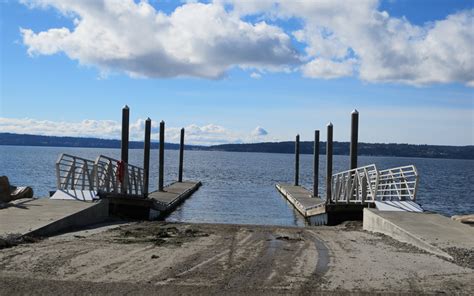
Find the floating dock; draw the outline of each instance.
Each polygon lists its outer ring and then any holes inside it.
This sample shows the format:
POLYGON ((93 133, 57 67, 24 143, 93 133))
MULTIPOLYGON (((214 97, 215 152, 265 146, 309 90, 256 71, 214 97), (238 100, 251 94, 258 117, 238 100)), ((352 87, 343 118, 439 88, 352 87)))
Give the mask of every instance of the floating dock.
POLYGON ((163 213, 168 213, 171 211, 179 204, 187 198, 193 193, 201 186, 201 182, 197 181, 186 181, 182 182, 174 182, 165 187, 164 187, 163 191, 155 191, 149 194, 148 198, 152 200, 153 204, 152 208, 163 213))
POLYGON ((10 202, 8 207, 0 210, 0 236, 11 234, 45 236, 66 230, 71 228, 89 225, 104 221, 108 216, 108 202, 105 200, 94 202, 88 202, 65 200, 54 200, 44 198, 40 199, 23 199, 10 202))
POLYGON ((362 210, 365 206, 358 204, 326 204, 325 200, 318 197, 313 197, 312 192, 301 186, 297 186, 290 184, 276 184, 277 189, 295 208, 309 223, 311 225, 335 225, 346 220, 362 220, 362 210))
POLYGON ((162 191, 159 190, 149 193, 147 198, 133 197, 118 195, 110 195, 106 198, 110 201, 110 214, 128 216, 126 217, 141 219, 155 219, 164 216, 172 211, 182 202, 189 197, 201 186, 201 182, 197 181, 185 181, 181 182, 174 182, 164 187, 162 191))

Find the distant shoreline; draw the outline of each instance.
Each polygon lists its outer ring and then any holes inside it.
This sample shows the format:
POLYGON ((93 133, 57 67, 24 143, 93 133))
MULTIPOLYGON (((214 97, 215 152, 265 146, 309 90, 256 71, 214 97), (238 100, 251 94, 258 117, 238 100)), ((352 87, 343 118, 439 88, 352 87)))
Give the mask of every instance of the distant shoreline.
MULTIPOLYGON (((367 143, 359 143, 358 151, 361 156, 411 157, 422 158, 455 159, 465 159, 474 160, 474 146, 452 146, 430 145, 367 143)), ((4 133, 0 133, 0 145, 7 146, 61 147, 80 148, 120 148, 120 140, 112 139, 46 136, 22 134, 4 133)), ((210 151, 243 152, 280 153, 294 153, 294 142, 290 141, 283 142, 272 142, 240 144, 225 144, 208 146, 190 145, 184 146, 187 150, 210 151)), ((349 142, 334 142, 334 155, 349 155, 349 142)), ((313 154, 313 141, 300 142, 300 150, 301 154, 313 154)), ((143 149, 143 142, 137 141, 130 141, 129 149, 143 149)), ((174 150, 179 149, 179 144, 170 143, 166 143, 164 148, 174 150)), ((325 155, 325 142, 320 142, 320 154, 325 155)), ((158 149, 158 142, 152 142, 151 149, 158 149)))

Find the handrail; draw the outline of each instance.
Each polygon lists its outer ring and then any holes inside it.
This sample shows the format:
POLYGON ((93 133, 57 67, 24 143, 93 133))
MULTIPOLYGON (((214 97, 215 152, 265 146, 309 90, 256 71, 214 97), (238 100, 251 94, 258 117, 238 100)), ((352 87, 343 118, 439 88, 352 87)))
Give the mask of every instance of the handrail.
POLYGON ((376 190, 378 183, 378 173, 375 165, 370 165, 334 174, 331 181, 332 191, 332 195, 329 202, 334 203, 356 203, 375 202, 376 190))
POLYGON ((374 164, 338 173, 333 175, 331 180, 332 192, 331 198, 326 200, 326 203, 349 203, 356 204, 373 203, 376 201, 392 200, 403 201, 408 200, 415 201, 418 187, 418 173, 414 165, 392 168, 380 171, 379 171, 374 164))
POLYGON ((380 180, 377 190, 378 194, 378 198, 381 200, 397 200, 401 201, 408 200, 415 201, 416 197, 418 181, 418 173, 414 165, 410 165, 408 166, 399 167, 383 170, 379 172, 380 180))
POLYGON ((142 168, 122 162, 118 160, 102 155, 97 157, 95 163, 97 168, 96 181, 98 191, 121 194, 136 195, 143 195, 144 187, 143 180, 144 182, 144 172, 142 168))
POLYGON ((98 156, 95 161, 63 153, 61 153, 56 162, 56 176, 57 188, 61 190, 89 190, 98 192, 124 194, 135 196, 142 196, 144 192, 144 172, 142 168, 122 162, 118 160, 102 155, 98 156))
POLYGON ((56 180, 58 189, 72 189, 89 190, 93 190, 95 186, 94 181, 94 176, 95 166, 93 161, 83 158, 62 153, 58 158, 56 162, 56 180))

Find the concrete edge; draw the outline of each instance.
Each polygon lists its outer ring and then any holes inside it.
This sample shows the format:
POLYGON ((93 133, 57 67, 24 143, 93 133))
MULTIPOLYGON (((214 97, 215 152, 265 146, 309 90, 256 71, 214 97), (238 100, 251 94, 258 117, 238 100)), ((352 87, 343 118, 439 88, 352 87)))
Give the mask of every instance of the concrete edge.
POLYGON ((108 217, 109 208, 109 204, 108 200, 104 199, 99 201, 94 205, 88 208, 82 210, 53 222, 47 225, 31 231, 23 235, 42 236, 50 236, 59 232, 75 227, 80 227, 98 223, 105 221, 108 217))
POLYGON ((419 248, 435 255, 441 256, 448 259, 453 260, 452 256, 435 246, 429 243, 424 241, 420 238, 415 236, 399 226, 385 219, 377 214, 376 210, 372 209, 364 208, 363 213, 363 229, 372 232, 381 233, 391 237, 401 242, 407 243, 415 246, 419 248))

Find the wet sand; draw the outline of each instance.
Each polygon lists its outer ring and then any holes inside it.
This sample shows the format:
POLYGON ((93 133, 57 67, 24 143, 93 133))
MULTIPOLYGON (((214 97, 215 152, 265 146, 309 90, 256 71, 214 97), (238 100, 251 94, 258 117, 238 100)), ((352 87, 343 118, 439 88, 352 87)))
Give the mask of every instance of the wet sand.
POLYGON ((300 228, 268 226, 199 224, 155 222, 141 222, 112 227, 105 227, 69 233, 0 250, 0 295, 29 294, 60 295, 69 294, 83 294, 136 295, 143 294, 186 295, 215 294, 222 295, 237 294, 256 295, 297 294, 307 295, 318 293, 336 294, 355 293, 433 293, 466 294, 474 290, 474 271, 473 266, 445 260, 384 236, 362 231, 360 223, 351 222, 335 227, 310 227, 300 228))

